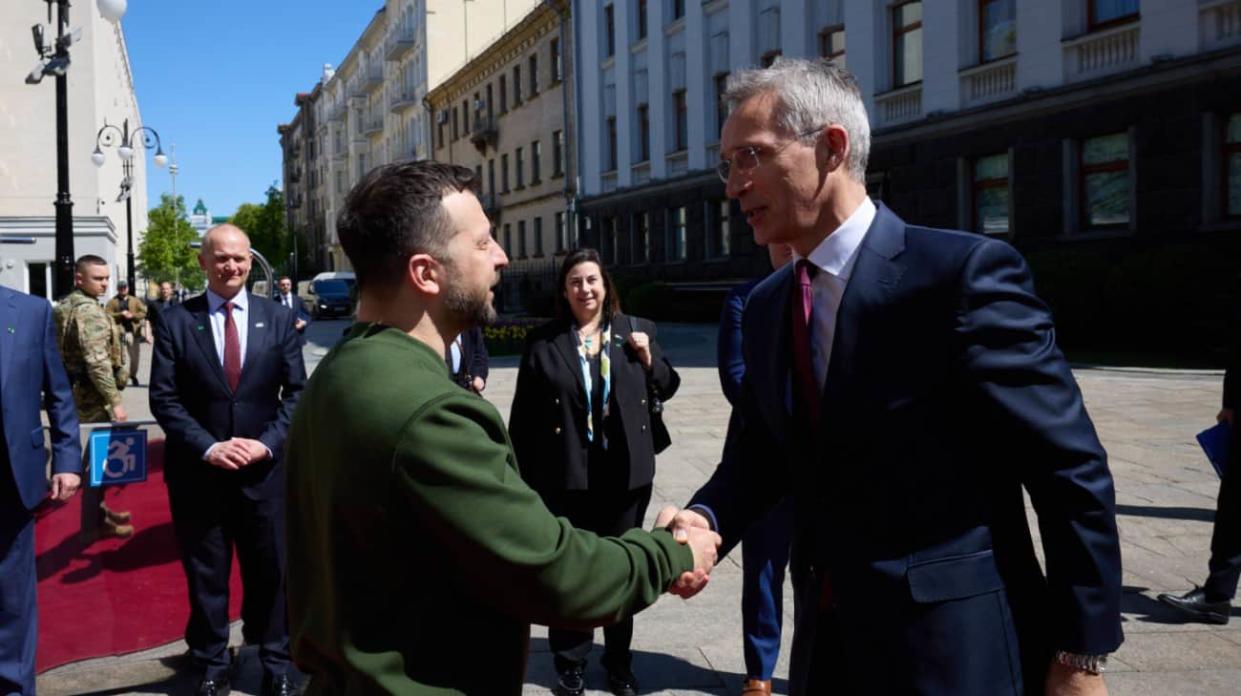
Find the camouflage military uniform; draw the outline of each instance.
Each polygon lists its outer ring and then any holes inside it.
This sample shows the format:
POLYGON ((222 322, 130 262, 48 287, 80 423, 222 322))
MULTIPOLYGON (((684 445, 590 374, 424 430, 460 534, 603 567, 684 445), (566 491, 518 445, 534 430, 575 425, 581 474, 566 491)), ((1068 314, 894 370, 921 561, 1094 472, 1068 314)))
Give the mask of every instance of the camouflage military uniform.
POLYGON ((140 344, 143 337, 143 326, 147 313, 146 305, 131 293, 123 298, 118 294, 107 303, 106 310, 113 320, 121 329, 123 342, 128 355, 129 374, 137 385, 137 375, 140 352, 140 344), (122 311, 130 311, 131 319, 125 319, 122 315, 122 311))
POLYGON ((122 402, 120 393, 128 379, 128 360, 122 342, 120 329, 95 298, 76 288, 58 304, 54 312, 57 328, 58 344, 71 382, 80 420, 84 423, 104 422, 112 420, 112 407, 122 402))

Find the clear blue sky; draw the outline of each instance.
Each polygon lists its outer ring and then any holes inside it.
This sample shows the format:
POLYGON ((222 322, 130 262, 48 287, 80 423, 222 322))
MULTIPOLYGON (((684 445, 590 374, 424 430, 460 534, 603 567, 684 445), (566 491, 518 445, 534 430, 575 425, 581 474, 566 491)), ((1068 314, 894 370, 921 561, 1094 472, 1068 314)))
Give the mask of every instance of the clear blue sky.
MULTIPOLYGON (((264 191, 275 181, 283 187, 277 125, 290 121, 296 111, 293 101, 295 93, 312 89, 325 63, 339 64, 381 5, 383 0, 217 0, 208 3, 179 0, 130 0, 123 22, 143 122, 159 131, 166 151, 175 142, 178 166, 177 189, 189 208, 201 197, 213 215, 231 215, 242 202, 262 202, 264 191)), ((148 199, 153 207, 172 186, 167 170, 149 166, 148 199)))

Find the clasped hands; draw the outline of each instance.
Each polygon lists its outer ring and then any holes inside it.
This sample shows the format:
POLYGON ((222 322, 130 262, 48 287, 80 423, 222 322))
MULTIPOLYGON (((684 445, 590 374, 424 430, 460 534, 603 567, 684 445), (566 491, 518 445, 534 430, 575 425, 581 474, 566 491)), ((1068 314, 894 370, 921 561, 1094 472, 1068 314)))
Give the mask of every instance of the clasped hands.
POLYGON ((259 441, 254 439, 234 437, 228 440, 222 441, 213 446, 206 455, 206 461, 210 464, 228 470, 237 470, 253 463, 261 461, 269 457, 269 452, 266 446, 259 441))
POLYGON ((667 591, 685 599, 695 595, 708 585, 711 570, 718 562, 718 552, 723 540, 718 534, 711 530, 710 524, 706 517, 692 510, 681 510, 674 506, 667 506, 661 510, 656 519, 655 528, 668 528, 676 541, 689 545, 693 553, 694 569, 681 575, 667 591))

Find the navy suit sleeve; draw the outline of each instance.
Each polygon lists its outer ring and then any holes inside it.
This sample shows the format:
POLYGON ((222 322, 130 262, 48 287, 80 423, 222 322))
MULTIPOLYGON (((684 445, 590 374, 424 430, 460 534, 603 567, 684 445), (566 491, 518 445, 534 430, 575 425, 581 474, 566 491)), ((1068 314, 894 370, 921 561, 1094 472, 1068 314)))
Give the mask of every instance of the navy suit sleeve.
POLYGON ((1020 255, 1009 245, 989 240, 973 249, 963 267, 955 330, 962 378, 981 402, 979 408, 1011 444, 1007 456, 1020 466, 1020 475, 1037 513, 1045 554, 1053 647, 1075 653, 1098 654, 1113 652, 1123 640, 1120 623, 1121 567, 1113 482, 1105 456, 1067 363, 1055 343, 1053 322, 1047 307, 1035 296, 1029 270, 1020 255))
POLYGON ((306 375, 300 338, 294 327, 292 312, 281 317, 280 323, 283 329, 280 346, 282 351, 281 367, 282 371, 281 403, 277 411, 276 418, 269 422, 263 432, 257 439, 265 445, 274 457, 280 458, 291 417, 306 381, 306 375))
POLYGON ((485 340, 481 327, 475 327, 471 332, 473 343, 469 374, 482 379, 486 382, 489 375, 489 354, 486 347, 485 340))
POLYGON ((731 405, 736 406, 740 396, 742 379, 745 373, 745 365, 742 353, 742 339, 741 326, 746 297, 746 292, 751 286, 747 284, 730 289, 725 299, 721 314, 717 346, 717 366, 721 387, 726 398, 731 405))
POLYGON ((42 386, 50 429, 50 438, 52 450, 52 474, 80 473, 82 468, 82 454, 79 431, 79 422, 70 384, 58 350, 50 306, 43 306, 43 375, 42 386))
POLYGON ((157 327, 152 357, 149 391, 149 403, 152 413, 167 436, 186 444, 201 458, 216 440, 188 411, 180 401, 176 379, 176 361, 185 358, 184 352, 185 328, 184 312, 167 307, 157 327))

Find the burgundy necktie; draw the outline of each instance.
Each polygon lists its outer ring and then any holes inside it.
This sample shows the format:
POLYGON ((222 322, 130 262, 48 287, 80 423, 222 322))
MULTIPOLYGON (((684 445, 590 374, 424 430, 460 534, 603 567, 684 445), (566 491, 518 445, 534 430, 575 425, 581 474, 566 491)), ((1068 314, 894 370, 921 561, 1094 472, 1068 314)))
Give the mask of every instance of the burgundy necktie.
POLYGON ((813 303, 812 279, 817 269, 806 259, 801 259, 795 266, 795 285, 791 304, 792 318, 793 380, 795 397, 794 412, 802 423, 812 430, 817 426, 820 413, 821 387, 816 378, 812 360, 812 334, 811 327, 813 303))
POLYGON ((236 392, 239 383, 241 371, 241 355, 239 335, 233 317, 232 312, 234 305, 230 301, 223 304, 225 312, 225 325, 224 329, 225 339, 223 364, 225 376, 231 390, 236 392))

